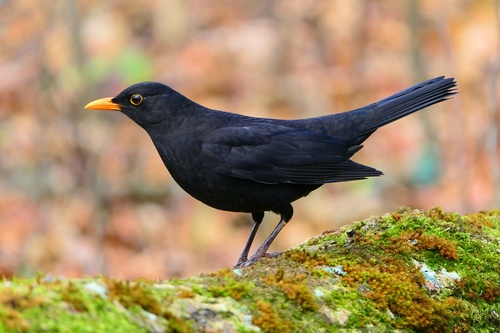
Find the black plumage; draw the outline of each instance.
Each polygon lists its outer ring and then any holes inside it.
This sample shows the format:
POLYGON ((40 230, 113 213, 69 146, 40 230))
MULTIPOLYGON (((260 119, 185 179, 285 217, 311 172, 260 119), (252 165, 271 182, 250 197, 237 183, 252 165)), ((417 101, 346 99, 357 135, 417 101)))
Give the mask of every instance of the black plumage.
POLYGON ((379 170, 351 161, 351 157, 363 147, 362 143, 378 128, 428 106, 445 100, 455 93, 456 82, 451 78, 438 77, 416 85, 370 105, 348 112, 305 119, 289 120, 250 117, 207 108, 192 101, 166 85, 153 82, 140 83, 129 87, 113 98, 101 99, 88 104, 85 108, 113 110, 120 110, 147 131, 167 168, 176 182, 189 194, 208 205, 221 210, 251 213, 255 224, 244 250, 238 261, 238 266, 254 262, 264 254, 275 237, 293 215, 292 202, 304 196, 326 183, 342 182, 383 175, 379 170), (251 259, 247 259, 250 246, 266 211, 272 211, 282 216, 278 226, 251 259))

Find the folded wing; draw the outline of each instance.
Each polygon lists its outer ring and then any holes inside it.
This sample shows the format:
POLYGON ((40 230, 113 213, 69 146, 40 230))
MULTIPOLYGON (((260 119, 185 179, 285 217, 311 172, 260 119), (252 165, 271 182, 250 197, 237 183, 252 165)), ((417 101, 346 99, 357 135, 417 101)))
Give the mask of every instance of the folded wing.
POLYGON ((270 184, 284 183, 301 184, 320 184, 363 179, 370 177, 383 175, 379 170, 353 162, 349 158, 363 146, 348 147, 342 138, 305 130, 273 125, 273 127, 266 123, 243 127, 227 127, 214 131, 203 143, 202 152, 217 160, 216 172, 226 176, 241 179, 270 184))

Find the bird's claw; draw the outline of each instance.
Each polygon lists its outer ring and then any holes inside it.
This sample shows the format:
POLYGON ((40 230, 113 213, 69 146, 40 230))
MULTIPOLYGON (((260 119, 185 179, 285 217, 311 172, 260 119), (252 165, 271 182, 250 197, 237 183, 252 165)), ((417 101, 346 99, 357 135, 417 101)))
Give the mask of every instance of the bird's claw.
POLYGON ((238 268, 247 267, 253 264, 254 264, 262 258, 264 257, 269 258, 276 258, 282 254, 284 253, 282 252, 274 252, 270 253, 261 253, 263 254, 256 253, 248 259, 249 258, 244 258, 240 257, 237 263, 234 267, 234 268, 238 268))

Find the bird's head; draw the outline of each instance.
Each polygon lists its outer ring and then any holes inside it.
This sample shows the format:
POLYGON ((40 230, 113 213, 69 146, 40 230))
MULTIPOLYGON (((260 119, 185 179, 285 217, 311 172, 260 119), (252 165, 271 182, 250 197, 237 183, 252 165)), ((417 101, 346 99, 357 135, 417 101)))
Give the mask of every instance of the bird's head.
POLYGON ((131 86, 122 91, 115 97, 102 98, 89 103, 84 107, 87 109, 100 110, 121 111, 146 130, 154 124, 160 123, 172 116, 174 111, 182 107, 188 99, 171 88, 163 84, 155 82, 143 82, 131 86))

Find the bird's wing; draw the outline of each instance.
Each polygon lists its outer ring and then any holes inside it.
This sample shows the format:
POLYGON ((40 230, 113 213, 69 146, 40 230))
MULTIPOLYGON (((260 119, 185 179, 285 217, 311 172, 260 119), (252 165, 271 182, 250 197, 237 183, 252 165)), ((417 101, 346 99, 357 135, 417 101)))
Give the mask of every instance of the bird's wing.
POLYGON ((357 151, 361 146, 348 148, 342 138, 329 136, 325 134, 281 126, 264 124, 242 127, 228 127, 216 130, 205 138, 202 148, 202 154, 211 155, 212 160, 217 160, 216 171, 226 176, 236 178, 271 184, 283 183, 304 184, 318 184, 363 179, 367 177, 382 175, 380 171, 354 162, 349 159, 353 150, 357 151))

